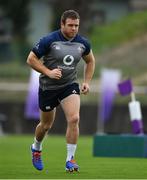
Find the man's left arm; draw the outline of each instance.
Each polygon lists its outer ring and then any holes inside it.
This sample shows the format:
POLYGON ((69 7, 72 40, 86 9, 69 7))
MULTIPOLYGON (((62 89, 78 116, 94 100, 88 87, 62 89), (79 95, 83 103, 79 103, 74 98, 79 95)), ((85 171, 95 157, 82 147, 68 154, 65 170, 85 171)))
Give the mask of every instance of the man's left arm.
POLYGON ((84 81, 81 88, 82 94, 86 94, 88 93, 90 88, 89 87, 90 82, 93 76, 95 67, 95 60, 92 50, 91 50, 89 54, 84 56, 83 57, 84 60, 86 64, 85 63, 84 74, 84 81))

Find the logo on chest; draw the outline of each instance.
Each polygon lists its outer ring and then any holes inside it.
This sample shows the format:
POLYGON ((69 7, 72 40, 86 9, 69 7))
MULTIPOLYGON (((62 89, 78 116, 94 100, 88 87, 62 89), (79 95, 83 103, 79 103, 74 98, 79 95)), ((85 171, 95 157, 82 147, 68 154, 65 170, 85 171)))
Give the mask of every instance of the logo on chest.
POLYGON ((74 57, 71 55, 66 55, 63 59, 63 63, 68 66, 70 66, 74 61, 74 57))

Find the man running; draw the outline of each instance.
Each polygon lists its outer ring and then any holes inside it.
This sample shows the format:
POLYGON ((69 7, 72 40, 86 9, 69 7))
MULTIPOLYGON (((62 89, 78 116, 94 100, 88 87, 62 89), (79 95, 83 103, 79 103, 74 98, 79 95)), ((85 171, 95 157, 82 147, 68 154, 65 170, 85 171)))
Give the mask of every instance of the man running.
POLYGON ((95 59, 91 49, 90 42, 89 44, 88 40, 78 34, 80 20, 80 16, 76 11, 72 10, 67 10, 62 14, 61 19, 61 28, 58 30, 50 33, 46 36, 40 39, 36 46, 32 49, 27 59, 27 62, 32 68, 41 73, 39 80, 39 98, 40 118, 40 122, 37 126, 35 132, 35 136, 34 141, 31 147, 32 155, 32 161, 35 168, 39 170, 43 170, 43 163, 41 159, 42 145, 42 141, 46 134, 52 126, 55 118, 56 108, 60 103, 65 115, 67 122, 66 138, 67 146, 67 155, 66 159, 65 168, 68 172, 78 171, 79 167, 74 159, 79 135, 79 122, 80 100, 80 90, 79 85, 77 82, 77 77, 76 68, 81 58, 85 61, 84 78, 83 82, 81 86, 81 93, 86 95, 89 91, 89 84, 92 78, 94 72, 95 64, 95 59))

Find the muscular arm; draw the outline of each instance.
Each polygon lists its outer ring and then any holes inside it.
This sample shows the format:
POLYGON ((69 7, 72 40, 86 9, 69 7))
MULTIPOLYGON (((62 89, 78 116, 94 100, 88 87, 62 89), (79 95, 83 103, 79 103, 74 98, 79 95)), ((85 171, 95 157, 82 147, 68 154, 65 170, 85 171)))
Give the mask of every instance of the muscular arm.
POLYGON ((87 94, 89 91, 89 84, 93 76, 95 67, 95 59, 92 51, 92 49, 88 55, 83 57, 84 60, 86 64, 85 66, 84 73, 84 81, 82 85, 82 92, 83 94, 87 94))
POLYGON ((51 69, 49 69, 45 66, 43 64, 33 52, 31 51, 29 55, 28 54, 27 63, 28 64, 35 70, 51 78, 58 79, 60 79, 62 75, 61 70, 57 68, 58 69, 49 70, 51 69))
POLYGON ((43 74, 48 76, 50 72, 50 70, 42 64, 42 63, 35 54, 31 51, 29 55, 28 54, 27 63, 28 64, 35 70, 43 74))
POLYGON ((86 63, 84 73, 84 82, 89 84, 93 76, 95 67, 95 60, 92 50, 91 51, 88 55, 83 57, 83 58, 86 63))

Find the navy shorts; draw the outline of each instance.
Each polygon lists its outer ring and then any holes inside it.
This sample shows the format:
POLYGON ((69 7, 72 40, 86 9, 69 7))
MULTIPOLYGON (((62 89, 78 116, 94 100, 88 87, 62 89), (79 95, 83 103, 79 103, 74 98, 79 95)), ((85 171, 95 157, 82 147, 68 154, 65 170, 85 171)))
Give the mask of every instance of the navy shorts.
POLYGON ((40 87, 39 90, 39 108, 43 111, 45 112, 53 110, 53 109, 59 105, 61 100, 62 100, 68 96, 72 94, 77 94, 79 95, 80 93, 79 84, 75 83, 68 85, 62 88, 55 90, 45 90, 43 91, 40 87))

